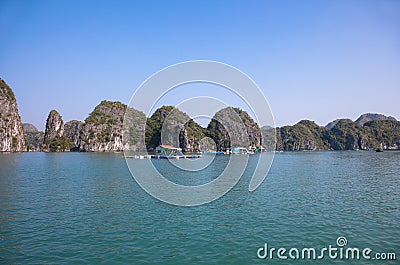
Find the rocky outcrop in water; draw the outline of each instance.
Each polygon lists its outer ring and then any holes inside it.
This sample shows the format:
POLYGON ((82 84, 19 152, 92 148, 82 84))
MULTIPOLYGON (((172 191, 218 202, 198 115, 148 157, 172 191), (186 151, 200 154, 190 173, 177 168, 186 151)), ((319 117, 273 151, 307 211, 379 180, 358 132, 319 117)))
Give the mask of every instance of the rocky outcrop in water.
POLYGON ((77 120, 73 120, 66 123, 65 122, 64 129, 64 134, 74 145, 72 152, 73 151, 79 151, 80 135, 80 133, 83 127, 83 122, 77 120))
POLYGON ((51 110, 46 121, 45 134, 44 138, 44 142, 47 142, 57 137, 59 137, 63 136, 64 130, 64 123, 60 114, 55 110, 51 110))
POLYGON ((60 114, 56 110, 52 110, 49 114, 46 123, 44 138, 42 149, 43 151, 58 152, 70 151, 70 148, 74 145, 64 134, 64 123, 60 114))
POLYGON ((6 84, 4 80, 0 79, 0 152, 11 152, 26 151, 26 144, 21 119, 19 115, 18 110, 16 99, 14 94, 10 87, 6 84))
POLYGON ((327 138, 329 133, 328 129, 319 126, 313 121, 306 120, 302 120, 293 126, 285 126, 277 129, 277 149, 280 150, 324 150, 330 148, 327 142, 327 138))
POLYGON ((341 120, 330 130, 329 138, 328 139, 331 149, 336 150, 366 150, 371 144, 372 137, 370 134, 368 129, 364 127, 359 125, 353 121, 341 120))
POLYGON ((362 127, 368 128, 369 134, 372 140, 369 141, 369 147, 374 148, 380 148, 384 150, 389 149, 393 150, 400 149, 400 121, 394 120, 376 120, 374 121, 370 121, 365 123, 362 127))
POLYGON ((121 102, 102 101, 89 115, 85 120, 80 133, 78 148, 82 151, 104 152, 115 151, 122 151, 123 149, 122 135, 123 121, 124 116, 127 106, 121 102))
POLYGON ((0 79, 0 151, 50 151, 54 152, 65 151, 86 151, 103 152, 129 150, 137 152, 151 151, 158 145, 162 143, 181 147, 185 153, 203 151, 211 146, 217 150, 224 150, 233 146, 262 146, 267 149, 288 150, 337 150, 400 149, 400 122, 392 117, 379 114, 364 113, 355 122, 348 119, 337 119, 324 127, 317 125, 314 121, 304 120, 292 126, 284 126, 280 128, 265 127, 261 129, 245 111, 237 108, 226 108, 218 111, 205 129, 195 122, 186 114, 171 106, 164 106, 156 110, 150 118, 146 118, 145 113, 129 108, 120 102, 102 101, 83 122, 74 120, 64 124, 61 115, 55 110, 51 111, 47 119, 45 133, 38 131, 36 127, 31 124, 26 124, 22 126, 15 97, 13 92, 4 81, 0 79), (142 140, 145 135, 145 146, 142 140))
POLYGON ((217 150, 225 150, 231 146, 244 147, 252 146, 261 147, 261 131, 258 125, 248 114, 248 113, 238 108, 233 108, 229 107, 218 111, 208 125, 206 132, 207 136, 214 140, 217 150))
MULTIPOLYGON (((277 138, 276 149, 279 150, 296 151, 303 150, 366 150, 379 148, 384 150, 387 149, 399 149, 400 145, 400 121, 391 119, 387 120, 378 118, 379 119, 366 122, 361 125, 359 123, 346 119, 336 120, 334 126, 329 129, 318 125, 311 121, 302 121, 292 126, 279 127, 275 129, 277 138)), ((274 130, 270 128, 267 130, 274 130)), ((377 117, 383 117, 378 115, 377 117)))
POLYGON ((22 123, 26 140, 27 150, 28 151, 36 152, 41 151, 42 146, 44 139, 44 133, 38 130, 34 125, 27 123, 22 123))
POLYGON ((328 140, 331 149, 336 150, 364 150, 380 148, 383 149, 398 149, 400 145, 400 122, 394 119, 384 120, 386 119, 381 119, 383 115, 374 117, 378 119, 366 122, 361 125, 356 122, 344 120, 337 123, 329 132, 329 136, 328 140))
POLYGON ((204 128, 192 120, 187 114, 172 106, 163 106, 156 110, 151 117, 147 119, 145 137, 147 150, 152 151, 157 146, 162 143, 167 145, 178 146, 182 149, 183 152, 190 153, 201 151, 201 141, 205 136, 204 128))

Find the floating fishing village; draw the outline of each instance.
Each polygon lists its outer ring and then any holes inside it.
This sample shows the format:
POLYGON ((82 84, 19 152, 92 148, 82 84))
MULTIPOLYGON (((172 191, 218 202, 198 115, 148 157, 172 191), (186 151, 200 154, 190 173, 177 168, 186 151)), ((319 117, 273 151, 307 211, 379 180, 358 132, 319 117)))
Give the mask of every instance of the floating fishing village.
POLYGON ((191 159, 200 158, 204 155, 248 155, 255 154, 260 152, 264 152, 266 150, 263 148, 251 147, 247 148, 243 147, 233 147, 229 148, 224 151, 205 150, 204 152, 198 152, 194 154, 189 154, 187 155, 183 154, 182 149, 180 148, 169 145, 160 145, 157 146, 153 155, 141 155, 125 156, 125 158, 144 159, 191 159))

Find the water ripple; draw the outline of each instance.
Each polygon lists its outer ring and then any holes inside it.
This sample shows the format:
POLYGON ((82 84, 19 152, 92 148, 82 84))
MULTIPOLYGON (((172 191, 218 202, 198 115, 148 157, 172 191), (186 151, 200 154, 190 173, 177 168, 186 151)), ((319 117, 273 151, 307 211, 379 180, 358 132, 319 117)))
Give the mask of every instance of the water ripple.
MULTIPOLYGON (((265 243, 277 247, 321 247, 335 243, 338 236, 345 236, 351 246, 370 247, 377 251, 399 251, 400 241, 400 185, 399 152, 387 152, 379 154, 372 152, 286 152, 277 155, 267 178, 257 191, 249 193, 247 189, 251 171, 256 161, 251 159, 248 170, 233 190, 218 200, 203 206, 187 208, 168 205, 153 198, 139 188, 130 176, 124 160, 117 154, 66 153, 62 154, 29 153, 23 154, 0 154, 0 263, 33 264, 61 263, 68 264, 193 264, 243 264, 266 263, 257 259, 255 251, 265 243)), ((157 161, 157 167, 165 172, 170 172, 169 178, 174 181, 191 184, 197 184, 214 179, 226 163, 227 156, 220 156, 214 165, 198 174, 177 172, 167 161, 157 161)))

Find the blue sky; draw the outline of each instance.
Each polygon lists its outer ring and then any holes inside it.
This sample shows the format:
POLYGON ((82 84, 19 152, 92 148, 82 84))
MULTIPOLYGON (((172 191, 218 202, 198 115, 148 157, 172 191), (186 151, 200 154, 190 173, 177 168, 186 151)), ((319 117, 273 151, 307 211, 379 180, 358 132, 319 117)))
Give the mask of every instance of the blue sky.
MULTIPOLYGON (((0 75, 14 90, 23 122, 32 123, 40 129, 44 128, 46 117, 51 109, 57 109, 66 121, 73 119, 83 120, 102 99, 116 100, 128 103, 135 89, 154 72, 175 63, 196 59, 220 61, 241 69, 259 85, 268 99, 278 126, 295 123, 302 119, 311 119, 322 125, 336 118, 357 118, 361 113, 376 112, 400 118, 399 98, 400 84, 400 1, 343 1, 104 1, 38 1, 0 0, 0 75)), ((169 104, 168 96, 163 103, 169 104)))

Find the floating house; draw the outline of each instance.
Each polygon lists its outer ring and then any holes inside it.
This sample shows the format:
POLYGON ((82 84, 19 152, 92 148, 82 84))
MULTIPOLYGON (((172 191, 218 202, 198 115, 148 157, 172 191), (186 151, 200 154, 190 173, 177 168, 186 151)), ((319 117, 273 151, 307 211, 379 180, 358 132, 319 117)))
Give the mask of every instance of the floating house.
POLYGON ((160 145, 156 147, 155 153, 155 157, 158 158, 178 158, 183 157, 182 149, 168 145, 160 145))
POLYGON ((240 147, 232 147, 230 151, 231 154, 254 154, 254 152, 247 149, 248 148, 240 147))

